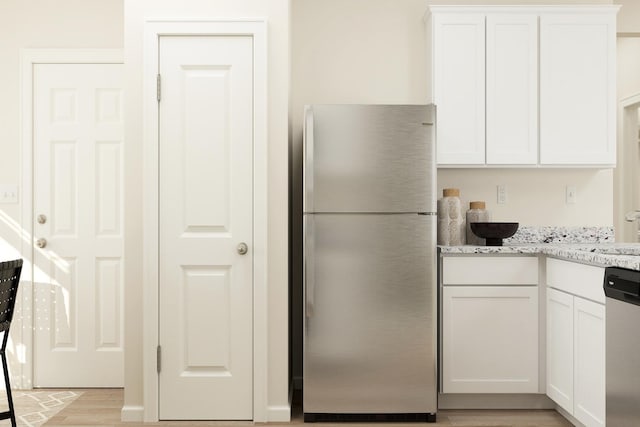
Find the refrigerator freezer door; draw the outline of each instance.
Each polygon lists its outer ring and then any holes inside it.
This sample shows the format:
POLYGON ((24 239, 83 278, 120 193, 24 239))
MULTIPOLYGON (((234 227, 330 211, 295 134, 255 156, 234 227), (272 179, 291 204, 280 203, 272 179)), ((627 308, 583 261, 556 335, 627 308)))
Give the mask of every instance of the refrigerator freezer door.
POLYGON ((420 106, 350 105, 313 105, 306 107, 305 114, 304 144, 305 212, 435 212, 436 186, 435 171, 435 107, 431 105, 420 106))
POLYGON ((407 214, 378 215, 366 214, 307 214, 305 218, 305 270, 304 413, 422 413, 436 412, 436 303, 435 217, 429 215, 407 214))

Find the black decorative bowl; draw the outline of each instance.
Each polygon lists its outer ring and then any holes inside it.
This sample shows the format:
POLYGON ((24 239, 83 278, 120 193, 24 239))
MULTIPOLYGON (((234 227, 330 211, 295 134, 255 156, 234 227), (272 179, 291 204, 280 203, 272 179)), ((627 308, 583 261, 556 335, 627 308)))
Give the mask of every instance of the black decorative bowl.
POLYGON ((512 222, 471 222, 470 227, 473 233, 477 236, 486 239, 486 246, 503 246, 503 239, 513 236, 518 229, 520 223, 512 222))

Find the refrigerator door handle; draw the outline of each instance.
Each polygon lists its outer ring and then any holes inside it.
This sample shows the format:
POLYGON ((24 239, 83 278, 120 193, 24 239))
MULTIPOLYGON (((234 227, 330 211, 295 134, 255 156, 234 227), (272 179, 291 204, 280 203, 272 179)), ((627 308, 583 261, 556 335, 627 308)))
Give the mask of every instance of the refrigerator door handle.
POLYGON ((314 170, 314 163, 313 159, 314 155, 314 115, 312 106, 305 106, 304 116, 303 137, 303 156, 304 160, 303 165, 303 187, 305 191, 303 201, 303 212, 313 212, 314 208, 313 206, 314 170))
POLYGON ((314 313, 314 294, 315 290, 314 283, 314 248, 315 244, 314 240, 313 219, 313 215, 306 214, 304 217, 303 229, 304 227, 304 243, 303 256, 304 264, 303 277, 304 287, 305 309, 305 317, 308 318, 312 317, 314 313))

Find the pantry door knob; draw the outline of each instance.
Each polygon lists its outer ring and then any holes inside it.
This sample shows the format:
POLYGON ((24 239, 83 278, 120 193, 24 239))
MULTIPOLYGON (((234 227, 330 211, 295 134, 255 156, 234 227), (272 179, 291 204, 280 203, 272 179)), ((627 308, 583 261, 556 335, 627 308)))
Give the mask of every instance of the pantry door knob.
POLYGON ((47 244, 47 242, 45 238, 39 238, 36 242, 37 247, 43 249, 41 248, 45 248, 47 244))
POLYGON ((245 255, 248 251, 248 247, 246 243, 242 242, 237 247, 237 252, 241 255, 245 255))

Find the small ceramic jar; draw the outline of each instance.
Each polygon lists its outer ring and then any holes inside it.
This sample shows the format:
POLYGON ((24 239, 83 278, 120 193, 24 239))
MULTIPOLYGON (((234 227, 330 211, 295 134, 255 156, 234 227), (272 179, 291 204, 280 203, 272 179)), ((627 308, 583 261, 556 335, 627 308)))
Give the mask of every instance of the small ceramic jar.
POLYGON ((459 189, 451 188, 443 189, 443 198, 438 201, 438 245, 452 246, 463 245, 466 239, 465 222, 462 211, 461 202, 459 197, 460 193, 459 189))
POLYGON ((478 246, 483 246, 486 244, 485 239, 477 236, 472 232, 470 225, 473 222, 490 222, 491 218, 490 213, 486 209, 486 205, 484 201, 474 201, 470 203, 470 209, 466 213, 466 238, 467 244, 478 246))

